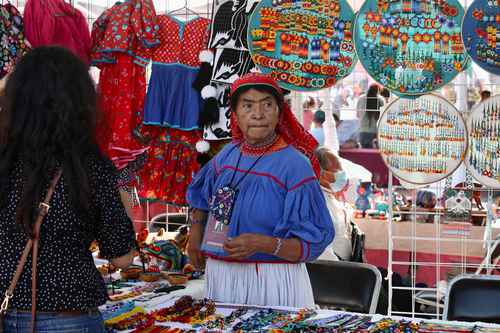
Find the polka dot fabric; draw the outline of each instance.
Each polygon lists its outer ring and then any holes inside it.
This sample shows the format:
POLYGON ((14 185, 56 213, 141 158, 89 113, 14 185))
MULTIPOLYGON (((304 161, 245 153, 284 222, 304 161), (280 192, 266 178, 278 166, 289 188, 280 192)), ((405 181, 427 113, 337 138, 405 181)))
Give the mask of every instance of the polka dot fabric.
MULTIPOLYGON (((101 254, 106 258, 114 258, 127 254, 135 245, 135 235, 132 224, 121 202, 116 185, 116 169, 108 162, 93 159, 89 163, 88 168, 92 191, 92 208, 85 219, 69 204, 68 187, 64 173, 56 187, 51 203, 51 208, 41 227, 38 267, 37 311, 85 310, 104 304, 107 299, 106 289, 102 278, 96 268, 89 247, 94 238, 99 241, 101 254)), ((22 183, 21 165, 19 164, 11 174, 7 205, 0 207, 0 258, 0 295, 4 294, 11 280, 27 239, 15 220, 15 211, 20 199, 22 183)), ((31 309, 31 257, 30 255, 13 296, 9 309, 27 310, 31 309)))
POLYGON ((160 41, 160 46, 156 48, 152 56, 153 62, 170 63, 177 63, 193 67, 199 67, 199 53, 207 47, 208 41, 208 32, 210 20, 199 17, 187 22, 182 22, 168 15, 160 15, 156 17, 160 27, 158 34, 160 41))

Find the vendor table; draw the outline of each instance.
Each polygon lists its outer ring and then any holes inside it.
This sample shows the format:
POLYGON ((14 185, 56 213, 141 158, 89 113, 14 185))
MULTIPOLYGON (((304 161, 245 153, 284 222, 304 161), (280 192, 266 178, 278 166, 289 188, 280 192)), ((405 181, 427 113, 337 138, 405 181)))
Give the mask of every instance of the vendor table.
MULTIPOLYGON (((234 319, 222 329, 213 329, 209 332, 234 332, 233 327, 239 327, 243 332, 251 331, 248 329, 241 329, 242 322, 262 326, 251 332, 302 332, 298 328, 313 322, 323 328, 330 328, 330 330, 319 330, 323 332, 346 332, 387 333, 399 331, 416 333, 421 332, 440 332, 445 331, 451 333, 459 332, 464 333, 499 333, 500 325, 481 323, 469 323, 433 320, 428 321, 398 317, 389 318, 379 315, 357 314, 331 310, 302 310, 294 308, 275 307, 269 308, 264 307, 215 303, 215 313, 204 320, 196 320, 196 324, 164 321, 160 322, 156 321, 154 325, 158 327, 169 327, 175 329, 167 332, 178 332, 182 330, 190 330, 190 332, 207 332, 207 322, 214 323, 216 318, 224 320, 232 315, 234 319), (276 318, 276 313, 282 314, 280 318, 276 318), (281 330, 283 326, 290 328, 281 330), (290 330, 295 325, 296 330, 290 330), (234 315, 239 312, 237 316, 234 315)), ((147 313, 173 306, 177 299, 172 299, 163 303, 150 306, 146 303, 142 309, 147 313)), ((151 329, 137 330, 133 332, 151 332, 151 329)), ((132 332, 132 330, 114 330, 111 332, 132 332)), ((110 317, 103 308, 105 317, 110 317)))

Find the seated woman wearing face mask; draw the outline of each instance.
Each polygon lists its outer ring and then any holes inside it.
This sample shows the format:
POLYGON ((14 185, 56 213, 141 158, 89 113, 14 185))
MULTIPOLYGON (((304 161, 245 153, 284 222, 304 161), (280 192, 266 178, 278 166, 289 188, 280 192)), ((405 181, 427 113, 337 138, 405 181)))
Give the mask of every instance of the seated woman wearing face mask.
POLYGON ((315 151, 315 155, 318 159, 321 167, 320 185, 326 201, 327 206, 333 222, 335 231, 335 237, 333 241, 318 259, 323 260, 341 260, 350 261, 352 252, 351 233, 352 231, 350 223, 350 219, 351 215, 341 202, 337 199, 336 195, 346 189, 348 185, 347 174, 342 168, 339 157, 331 150, 324 146, 320 146, 315 151))

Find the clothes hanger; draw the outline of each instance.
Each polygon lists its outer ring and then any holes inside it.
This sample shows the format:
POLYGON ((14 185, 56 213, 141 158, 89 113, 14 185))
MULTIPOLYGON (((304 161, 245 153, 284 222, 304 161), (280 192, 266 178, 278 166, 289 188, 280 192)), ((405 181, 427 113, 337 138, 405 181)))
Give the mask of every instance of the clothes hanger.
POLYGON ((188 15, 198 16, 199 18, 200 14, 193 10, 188 7, 187 0, 185 0, 183 6, 177 9, 171 10, 173 11, 168 12, 168 15, 173 15, 174 13, 178 13, 175 15, 178 15, 183 13, 185 16, 186 18, 186 20, 188 15))

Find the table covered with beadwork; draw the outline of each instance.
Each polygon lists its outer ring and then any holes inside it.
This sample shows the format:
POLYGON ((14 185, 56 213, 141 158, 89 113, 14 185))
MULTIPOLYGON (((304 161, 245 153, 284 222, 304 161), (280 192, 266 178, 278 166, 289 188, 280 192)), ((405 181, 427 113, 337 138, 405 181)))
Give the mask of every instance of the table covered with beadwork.
POLYGON ((174 300, 170 300, 162 304, 153 303, 140 305, 133 301, 122 302, 106 305, 102 310, 108 332, 150 332, 267 332, 348 332, 371 333, 436 333, 440 332, 455 333, 500 333, 500 325, 496 325, 481 323, 467 323, 444 321, 427 321, 397 317, 389 317, 378 315, 359 314, 329 310, 322 310, 283 308, 275 307, 269 308, 216 303, 207 299, 195 299, 189 296, 184 296, 174 300))

